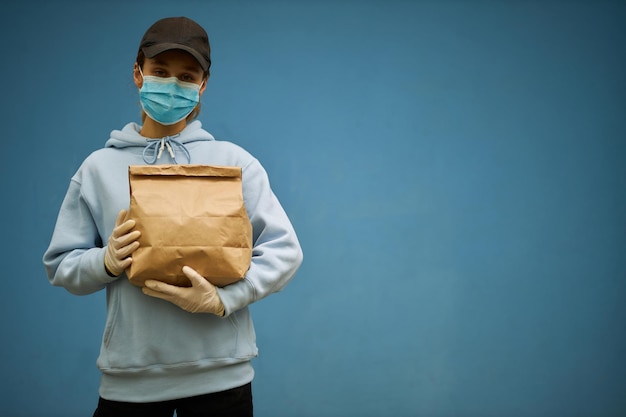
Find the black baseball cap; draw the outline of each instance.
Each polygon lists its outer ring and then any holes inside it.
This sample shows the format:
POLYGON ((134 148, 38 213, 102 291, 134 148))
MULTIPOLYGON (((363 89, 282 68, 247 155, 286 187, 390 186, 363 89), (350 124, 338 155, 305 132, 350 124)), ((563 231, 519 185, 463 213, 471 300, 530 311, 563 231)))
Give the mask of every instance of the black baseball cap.
POLYGON ((156 22, 147 30, 142 39, 139 48, 147 58, 151 58, 167 50, 178 49, 186 51, 196 58, 204 71, 208 71, 211 64, 210 55, 210 46, 208 36, 205 30, 197 22, 185 17, 170 17, 161 19, 156 22))

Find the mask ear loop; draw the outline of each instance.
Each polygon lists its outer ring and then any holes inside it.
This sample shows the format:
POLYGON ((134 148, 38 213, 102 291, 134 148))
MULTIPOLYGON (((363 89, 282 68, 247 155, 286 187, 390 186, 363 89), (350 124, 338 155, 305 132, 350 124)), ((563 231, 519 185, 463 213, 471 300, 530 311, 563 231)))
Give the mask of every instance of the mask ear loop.
POLYGON ((140 74, 141 74, 142 80, 144 79, 144 74, 143 74, 141 66, 138 63, 137 65, 138 69, 140 74))

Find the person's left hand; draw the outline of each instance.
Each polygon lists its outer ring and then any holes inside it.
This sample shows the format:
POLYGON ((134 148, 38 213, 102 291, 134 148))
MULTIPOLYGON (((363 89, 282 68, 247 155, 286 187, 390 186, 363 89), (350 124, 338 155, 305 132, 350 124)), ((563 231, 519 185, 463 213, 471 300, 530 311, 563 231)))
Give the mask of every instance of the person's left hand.
POLYGON ((146 280, 142 289, 143 293, 147 295, 168 301, 191 313, 211 313, 221 317, 225 314, 224 306, 217 292, 216 287, 189 266, 184 266, 182 270, 183 272, 191 282, 192 287, 180 287, 168 284, 164 282, 155 280, 146 280))

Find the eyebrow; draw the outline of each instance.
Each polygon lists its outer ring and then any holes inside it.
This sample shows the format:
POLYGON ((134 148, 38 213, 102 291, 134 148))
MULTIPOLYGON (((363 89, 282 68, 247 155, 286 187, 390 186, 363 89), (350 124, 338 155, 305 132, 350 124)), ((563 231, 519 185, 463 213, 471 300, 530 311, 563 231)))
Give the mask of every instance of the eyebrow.
MULTIPOLYGON (((203 72, 201 67, 199 66, 201 65, 188 65, 183 68, 184 70, 192 72, 203 72)), ((167 62, 162 60, 158 58, 153 58, 153 64, 161 66, 168 67, 168 66, 167 62)))

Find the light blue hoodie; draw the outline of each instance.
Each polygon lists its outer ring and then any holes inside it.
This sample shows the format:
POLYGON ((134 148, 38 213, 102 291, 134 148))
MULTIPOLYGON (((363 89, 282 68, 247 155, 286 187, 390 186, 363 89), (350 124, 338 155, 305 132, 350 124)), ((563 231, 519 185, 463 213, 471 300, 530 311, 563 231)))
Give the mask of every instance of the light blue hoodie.
MULTIPOLYGON (((135 402, 160 401, 221 391, 249 383, 253 378, 254 372, 250 360, 258 354, 254 329, 248 309, 248 305, 284 288, 293 277, 302 262, 302 252, 295 232, 286 214, 271 189, 266 172, 258 161, 241 147, 229 142, 215 140, 197 120, 187 126, 171 143, 178 163, 204 164, 242 167, 243 197, 253 229, 252 263, 245 279, 217 290, 225 307, 225 316, 220 318, 211 314, 191 314, 166 301, 144 295, 141 289, 130 284, 124 274, 118 278, 108 276, 104 268, 105 247, 120 210, 129 208, 128 166, 144 164, 154 158, 152 142, 139 134, 141 126, 130 122, 120 131, 115 129, 103 148, 89 155, 72 178, 60 211, 50 244, 42 258, 51 284, 62 287, 79 296, 107 288, 107 319, 97 365, 102 372, 100 395, 109 400, 135 402)), ((166 149, 155 163, 173 163, 166 149)))

